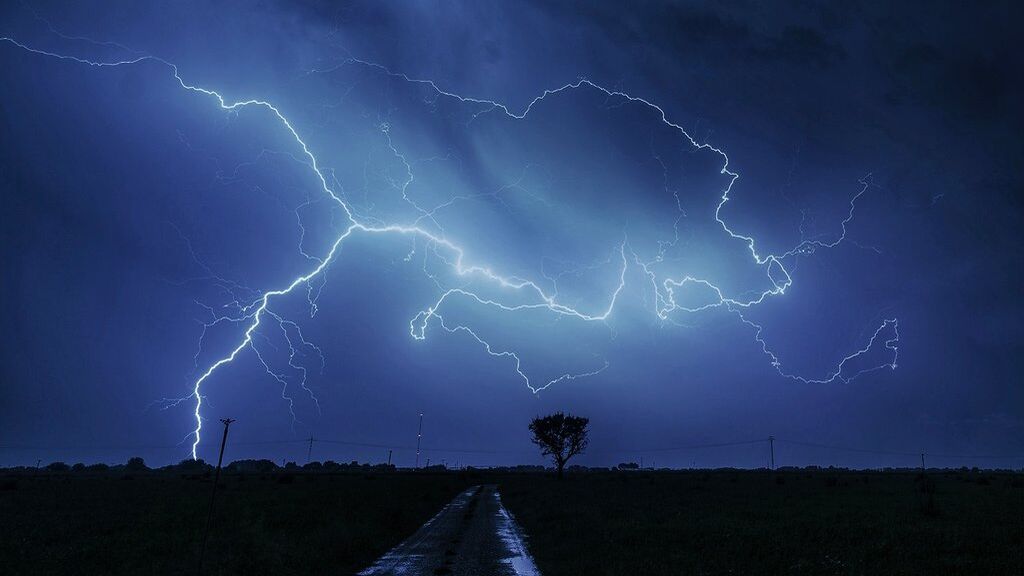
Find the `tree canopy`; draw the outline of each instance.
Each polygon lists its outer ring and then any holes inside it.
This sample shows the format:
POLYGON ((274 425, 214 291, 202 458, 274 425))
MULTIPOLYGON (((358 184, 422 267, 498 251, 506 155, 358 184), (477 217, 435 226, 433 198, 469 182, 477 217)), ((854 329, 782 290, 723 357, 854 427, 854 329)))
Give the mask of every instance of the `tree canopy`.
POLYGON ((528 427, 533 434, 533 443, 539 446, 543 455, 552 457, 557 469, 558 477, 562 477, 566 462, 574 456, 583 452, 588 444, 588 431, 589 419, 560 412, 546 416, 534 418, 528 427))

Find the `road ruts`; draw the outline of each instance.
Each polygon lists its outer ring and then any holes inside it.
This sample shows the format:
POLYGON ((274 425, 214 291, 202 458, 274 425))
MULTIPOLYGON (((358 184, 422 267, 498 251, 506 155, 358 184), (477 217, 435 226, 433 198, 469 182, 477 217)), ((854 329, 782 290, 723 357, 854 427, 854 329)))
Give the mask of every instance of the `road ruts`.
POLYGON ((465 576, 539 576, 539 572, 526 550, 520 528, 502 504, 495 485, 473 487, 461 493, 411 536, 379 559, 372 566, 360 572, 360 576, 432 576, 436 575, 465 576))

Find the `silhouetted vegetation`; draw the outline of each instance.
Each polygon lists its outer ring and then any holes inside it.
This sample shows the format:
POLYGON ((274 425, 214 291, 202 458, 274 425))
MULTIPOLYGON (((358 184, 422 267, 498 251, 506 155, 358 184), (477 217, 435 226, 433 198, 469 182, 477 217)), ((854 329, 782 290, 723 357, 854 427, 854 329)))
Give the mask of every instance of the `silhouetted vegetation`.
POLYGON ((145 471, 149 470, 144 461, 142 457, 131 457, 127 462, 125 466, 125 470, 135 472, 145 471))
POLYGON ((546 416, 534 418, 528 426, 533 435, 532 442, 541 448, 542 455, 551 456, 555 464, 558 478, 562 478, 565 465, 570 458, 583 452, 588 444, 587 439, 589 419, 565 414, 560 412, 546 416))

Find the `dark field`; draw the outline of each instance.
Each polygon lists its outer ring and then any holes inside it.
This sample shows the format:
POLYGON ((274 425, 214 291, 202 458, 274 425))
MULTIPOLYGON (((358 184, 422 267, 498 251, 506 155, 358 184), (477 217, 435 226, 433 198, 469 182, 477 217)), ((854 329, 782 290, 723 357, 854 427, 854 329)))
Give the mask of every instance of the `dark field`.
MULTIPOLYGON (((526 531, 531 552, 544 575, 777 574, 1024 574, 1024 476, 979 472, 930 472, 924 480, 912 473, 808 472, 692 472, 574 473, 560 483, 548 475, 483 473, 267 474, 228 475, 222 479, 204 574, 349 574, 363 568, 415 530, 467 485, 498 483, 504 502, 526 531)), ((211 486, 211 480, 149 473, 131 475, 44 474, 0 477, 0 574, 195 574, 211 486)))
MULTIPOLYGON (((465 486, 456 474, 416 475, 247 474, 222 476, 203 574, 351 574, 363 568, 419 527, 465 486)), ((75 474, 53 477, 0 478, 0 574, 197 574, 202 534, 210 501, 212 481, 151 473, 131 476, 85 477, 75 474)))
POLYGON ((561 484, 545 478, 514 478, 503 483, 503 499, 528 535, 530 549, 542 573, 555 575, 638 574, 649 575, 710 574, 821 574, 825 575, 964 574, 1024 574, 1024 475, 931 472, 924 481, 913 473, 822 473, 782 472, 773 477, 767 472, 620 473, 569 477, 561 484))

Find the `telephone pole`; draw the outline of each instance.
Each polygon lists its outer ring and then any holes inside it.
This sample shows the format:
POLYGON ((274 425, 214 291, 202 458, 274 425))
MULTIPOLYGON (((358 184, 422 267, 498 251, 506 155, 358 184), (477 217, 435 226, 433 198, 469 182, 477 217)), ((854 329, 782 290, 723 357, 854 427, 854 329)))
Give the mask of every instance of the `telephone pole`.
POLYGON ((422 434, 423 413, 419 413, 419 422, 417 438, 416 459, 416 463, 415 467, 419 468, 420 451, 420 447, 422 434))
POLYGON ((308 465, 311 461, 311 453, 314 440, 312 433, 308 439, 307 462, 308 465))
POLYGON ((769 441, 770 457, 770 470, 774 471, 775 467, 774 448, 774 440, 775 440, 774 436, 769 436, 768 441, 769 441))
POLYGON ((201 550, 198 573, 201 574, 213 512, 214 510, 215 496, 221 470, 224 452, 230 424, 236 420, 229 418, 219 420, 224 424, 224 431, 217 465, 211 495, 211 499, 201 550))
POLYGON ((926 469, 925 462, 925 453, 922 452, 920 455, 921 459, 921 468, 923 474, 926 469))
POLYGON ((388 453, 388 457, 387 464, 390 468, 391 465, 392 459, 392 449, 389 449, 388 453))

